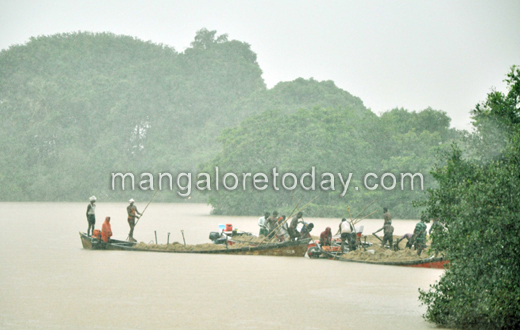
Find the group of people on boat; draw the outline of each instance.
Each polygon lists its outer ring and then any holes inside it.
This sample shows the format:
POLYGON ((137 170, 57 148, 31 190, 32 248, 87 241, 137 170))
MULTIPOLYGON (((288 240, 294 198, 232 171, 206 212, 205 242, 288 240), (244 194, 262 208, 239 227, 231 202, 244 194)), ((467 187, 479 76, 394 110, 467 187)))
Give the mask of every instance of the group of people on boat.
MULTIPOLYGON (((314 227, 314 223, 308 223, 303 220, 303 212, 299 212, 288 221, 285 215, 279 216, 278 211, 273 211, 272 216, 269 212, 265 212, 264 216, 258 219, 258 226, 260 227, 259 236, 265 236, 269 238, 276 237, 280 242, 301 240, 302 239, 311 238, 311 234, 310 234, 314 227), (300 231, 298 228, 300 224, 302 225, 300 231)), ((356 231, 352 224, 347 221, 343 218, 339 226, 338 232, 341 236, 342 245, 341 246, 342 251, 344 251, 345 244, 348 244, 351 250, 355 249, 356 243, 356 231)), ((330 246, 332 242, 332 232, 330 227, 327 227, 320 235, 320 246, 330 246)))
MULTIPOLYGON (((101 230, 95 229, 95 225, 96 221, 95 215, 96 203, 97 199, 94 195, 89 198, 90 202, 87 207, 86 215, 88 224, 87 236, 91 236, 99 239, 105 242, 109 242, 112 232, 110 222, 110 217, 106 217, 101 230)), ((136 223, 135 219, 139 219, 142 214, 138 211, 134 203, 135 202, 133 199, 129 199, 129 204, 127 208, 127 212, 128 216, 127 220, 130 227, 129 238, 130 241, 137 241, 133 238, 133 234, 136 223)))
MULTIPOLYGON (((260 228, 259 236, 276 237, 280 242, 287 241, 293 241, 311 237, 310 232, 314 227, 314 223, 308 223, 303 220, 303 212, 300 212, 289 220, 283 215, 279 216, 277 210, 272 213, 266 212, 263 217, 258 219, 258 224, 260 228), (301 230, 297 229, 299 224, 303 224, 301 230)), ((427 233, 426 217, 422 216, 420 222, 416 224, 413 233, 408 233, 404 235, 394 243, 393 235, 395 230, 392 224, 392 217, 386 206, 383 210, 383 216, 384 222, 383 227, 372 234, 378 237, 381 241, 381 247, 389 246, 390 249, 397 247, 402 240, 407 239, 406 248, 414 248, 420 256, 422 251, 426 249, 427 233), (383 231, 383 238, 381 239, 376 235, 379 231, 383 231)), ((342 218, 337 232, 340 236, 341 242, 341 252, 345 252, 345 246, 348 245, 350 251, 356 250, 358 243, 356 230, 352 223, 345 218, 342 218)), ((333 234, 329 226, 319 235, 319 241, 321 246, 331 246, 333 234)), ((434 219, 429 234, 438 227, 440 227, 438 219, 434 219)))
POLYGON ((274 210, 271 216, 270 212, 265 212, 264 216, 258 219, 258 224, 260 228, 259 236, 265 236, 269 238, 276 237, 280 242, 289 241, 294 241, 311 237, 310 233, 314 227, 314 224, 303 221, 303 212, 299 212, 289 220, 285 215, 279 216, 278 211, 274 210), (302 228, 298 232, 298 225, 302 223, 302 228))
MULTIPOLYGON (((428 220, 425 215, 421 215, 421 221, 416 224, 413 233, 406 233, 396 241, 395 245, 393 245, 393 237, 394 227, 391 225, 392 221, 391 216, 387 208, 383 209, 384 226, 372 234, 374 235, 383 230, 383 237, 381 246, 384 247, 388 244, 390 248, 397 247, 402 240, 406 239, 407 241, 405 248, 413 249, 414 247, 420 257, 422 251, 426 249, 427 233, 427 227, 426 223, 428 220)), ((441 227, 440 223, 438 218, 434 218, 428 234, 431 234, 435 230, 441 227)))

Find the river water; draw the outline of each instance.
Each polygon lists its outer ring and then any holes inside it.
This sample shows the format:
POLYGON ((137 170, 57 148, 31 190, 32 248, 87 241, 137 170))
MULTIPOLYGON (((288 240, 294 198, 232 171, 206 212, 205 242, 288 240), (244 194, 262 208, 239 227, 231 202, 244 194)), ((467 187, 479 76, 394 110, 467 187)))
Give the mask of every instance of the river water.
MULTIPOLYGON (((0 329, 7 329, 314 329, 431 329, 436 328, 422 319, 425 309, 418 301, 418 288, 426 288, 440 278, 443 270, 372 265, 303 258, 182 254, 112 251, 94 251, 82 249, 78 232, 87 230, 86 212, 87 203, 0 203, 0 329)), ((134 233, 137 240, 148 242, 154 240, 156 230, 159 243, 165 243, 170 232, 170 241, 182 241, 180 230, 184 230, 187 244, 207 243, 209 231, 215 231, 219 224, 231 223, 241 230, 258 233, 257 217, 229 217, 209 215, 210 207, 202 204, 150 204, 134 233)), ((100 202, 96 210, 96 228, 100 228, 105 216, 110 216, 114 238, 125 239, 128 233, 125 204, 100 202)), ((307 219, 315 224, 314 236, 329 226, 336 230, 339 219, 307 219)), ((416 221, 394 220, 395 234, 401 234, 412 231, 416 221)), ((366 235, 382 226, 383 220, 363 220, 366 235)), ((146 204, 137 202, 140 212, 146 204)))

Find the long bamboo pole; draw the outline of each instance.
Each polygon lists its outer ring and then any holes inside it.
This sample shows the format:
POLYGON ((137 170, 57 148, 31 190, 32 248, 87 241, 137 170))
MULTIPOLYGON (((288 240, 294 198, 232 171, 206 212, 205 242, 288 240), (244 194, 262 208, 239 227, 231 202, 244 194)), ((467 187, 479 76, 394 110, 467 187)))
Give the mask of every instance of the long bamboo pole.
POLYGON ((137 221, 136 220, 135 227, 144 214, 147 208, 150 204, 154 198, 156 194, 158 191, 158 189, 157 189, 148 203, 141 214, 141 215, 137 221))
POLYGON ((359 218, 364 211, 375 202, 377 201, 377 198, 375 199, 370 203, 357 215, 356 215, 355 219, 359 218))

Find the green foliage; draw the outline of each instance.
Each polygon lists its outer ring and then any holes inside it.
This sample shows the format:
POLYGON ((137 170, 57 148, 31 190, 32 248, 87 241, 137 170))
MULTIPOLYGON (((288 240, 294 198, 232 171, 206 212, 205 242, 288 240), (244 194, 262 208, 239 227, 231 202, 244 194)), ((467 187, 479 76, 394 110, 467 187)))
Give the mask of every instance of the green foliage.
POLYGON ((444 251, 451 264, 437 283, 431 286, 429 291, 420 291, 420 300, 427 305, 426 319, 443 326, 483 329, 516 329, 520 327, 520 242, 518 234, 520 230, 520 106, 520 70, 514 66, 508 76, 509 91, 507 95, 493 91, 485 102, 476 107, 472 114, 476 129, 464 151, 454 145, 450 150, 446 150, 432 173, 440 186, 429 191, 429 198, 425 204, 429 217, 439 217, 444 229, 433 232, 433 248, 437 251, 444 251))
MULTIPOLYGON (((217 214, 261 214, 267 210, 292 208, 303 195, 305 200, 316 198, 305 210, 309 216, 346 217, 346 206, 361 210, 370 200, 377 199, 374 208, 385 206, 391 209, 395 218, 417 218, 419 211, 412 206, 412 201, 423 196, 417 181, 413 191, 408 187, 401 191, 399 173, 424 173, 425 190, 433 180, 428 173, 434 161, 434 151, 450 141, 447 137, 456 135, 449 127, 449 119, 444 112, 426 109, 427 115, 401 110, 393 110, 378 117, 360 105, 350 109, 352 97, 343 97, 343 108, 319 107, 327 101, 322 96, 323 89, 328 91, 325 95, 346 95, 328 82, 303 81, 299 79, 292 82, 295 92, 291 93, 290 83, 283 83, 284 95, 297 95, 302 86, 307 90, 306 96, 302 98, 303 106, 297 111, 266 111, 246 119, 237 127, 224 131, 219 140, 223 145, 223 149, 212 161, 205 164, 200 170, 211 173, 217 165, 222 172, 247 173, 265 173, 272 180, 272 170, 275 166, 280 174, 278 182, 285 172, 295 173, 299 179, 301 173, 307 173, 316 166, 316 191, 306 191, 297 187, 292 193, 283 189, 277 191, 271 188, 258 192, 250 185, 243 191, 231 193, 226 191, 208 192, 208 200, 217 214), (394 191, 377 190, 372 192, 363 188, 363 176, 370 171, 380 175, 386 172, 395 173, 398 183, 394 191), (321 190, 319 184, 325 171, 335 174, 335 190, 321 190), (350 172, 354 174, 349 189, 344 197, 340 196, 343 190, 336 173, 341 173, 344 181, 350 172), (409 120, 408 130, 401 132, 402 128, 397 125, 396 116, 409 120), (311 104, 315 107, 311 110, 302 108, 311 104), (425 116, 430 126, 423 124, 425 116), (317 99, 313 100, 308 95, 315 95, 317 99)), ((288 107, 299 108, 294 98, 289 98, 288 107)), ((271 105, 269 96, 267 101, 258 103, 271 105)))
MULTIPOLYGON (((0 52, 0 113, 3 119, 0 135, 0 155, 2 170, 0 177, 0 191, 3 200, 82 200, 93 194, 115 200, 138 195, 139 191, 122 192, 110 190, 110 173, 120 171, 132 173, 193 170, 198 163, 214 156, 218 149, 215 139, 223 128, 234 125, 234 119, 229 112, 235 102, 265 88, 256 57, 248 44, 233 40, 228 41, 226 36, 216 36, 216 31, 199 30, 191 47, 181 54, 168 47, 108 33, 74 33, 32 38, 27 44, 14 46, 0 52)), ((175 196, 175 192, 158 196, 167 200, 175 196)))
MULTIPOLYGON (((425 174, 425 188, 433 182, 427 173, 433 162, 434 149, 445 148, 448 142, 458 138, 458 132, 449 129, 449 119, 444 112, 431 109, 418 112, 394 109, 378 117, 363 105, 360 99, 337 87, 333 82, 299 78, 290 82, 281 82, 271 89, 266 89, 256 55, 248 44, 203 28, 196 33, 190 48, 180 53, 173 48, 115 34, 82 32, 32 38, 27 44, 14 46, 0 52, 0 114, 3 119, 0 134, 0 191, 3 200, 82 200, 94 194, 105 200, 151 197, 150 191, 111 191, 109 173, 118 172, 149 173, 189 171, 195 173, 197 168, 213 171, 215 165, 223 171, 271 172, 272 167, 300 174, 316 165, 318 186, 321 172, 355 173, 346 197, 340 197, 342 186, 336 180, 335 191, 321 192, 307 211, 314 215, 337 216, 345 214, 346 205, 363 207, 369 199, 378 198, 377 206, 390 207, 394 217, 418 217, 418 211, 412 208, 411 201, 421 196, 420 190, 365 191, 361 177, 368 172, 419 172, 425 174), (361 187, 360 191, 353 191, 354 186, 361 187)), ((291 209, 305 191, 273 191, 255 192, 250 189, 246 192, 211 191, 203 197, 194 193, 192 201, 208 199, 217 214, 260 214, 267 208, 291 209)), ((179 200, 175 191, 157 194, 157 201, 179 200)))

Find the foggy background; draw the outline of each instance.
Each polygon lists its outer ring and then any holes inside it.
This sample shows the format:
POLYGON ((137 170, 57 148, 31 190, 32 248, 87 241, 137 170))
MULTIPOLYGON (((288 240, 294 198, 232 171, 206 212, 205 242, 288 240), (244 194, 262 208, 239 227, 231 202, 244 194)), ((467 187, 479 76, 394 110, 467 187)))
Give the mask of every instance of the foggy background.
POLYGON ((402 1, 398 2, 378 1, 292 1, 267 1, 255 2, 233 1, 58 1, 0 1, 0 49, 6 49, 11 45, 24 43, 33 36, 79 31, 110 32, 168 45, 181 52, 188 47, 196 32, 204 27, 222 34, 227 33, 229 38, 248 42, 257 56, 268 89, 281 81, 289 81, 300 77, 334 81, 337 86, 361 98, 366 106, 377 114, 398 106, 411 110, 421 110, 430 107, 445 111, 452 119, 451 126, 461 129, 470 129, 469 111, 495 86, 498 90, 505 91, 504 74, 512 64, 520 63, 519 19, 520 1, 402 1))

